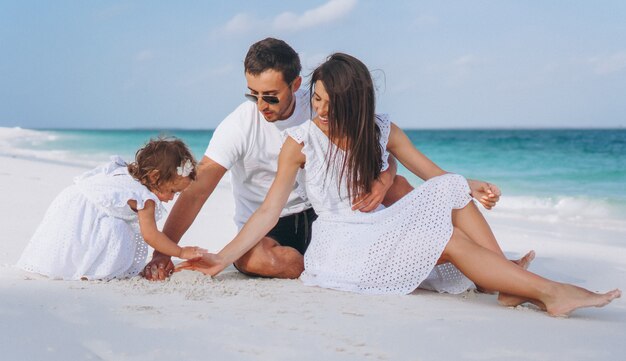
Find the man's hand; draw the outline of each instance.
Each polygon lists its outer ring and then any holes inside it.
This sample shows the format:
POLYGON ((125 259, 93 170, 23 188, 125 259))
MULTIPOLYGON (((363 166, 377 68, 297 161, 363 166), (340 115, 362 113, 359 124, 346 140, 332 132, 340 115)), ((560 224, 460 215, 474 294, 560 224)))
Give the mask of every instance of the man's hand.
POLYGON ((489 210, 493 208, 499 200, 501 195, 501 191, 496 185, 489 183, 481 181, 473 180, 468 179, 468 183, 471 190, 471 196, 481 203, 485 208, 489 210))
POLYGON ((143 271, 141 274, 143 277, 151 281, 160 281, 164 280, 172 274, 174 270, 174 266, 169 256, 160 254, 155 254, 150 262, 145 266, 143 271))
POLYGON ((176 267, 175 271, 177 272, 183 270, 193 270, 201 272, 207 275, 212 276, 216 275, 223 270, 226 266, 223 262, 222 257, 217 254, 204 253, 201 258, 197 258, 185 261, 181 263, 176 267))
POLYGON ((352 210, 358 210, 362 212, 370 212, 376 209, 383 201, 387 192, 393 183, 392 181, 385 182, 380 178, 375 180, 372 186, 371 192, 360 196, 355 199, 352 206, 352 210))
POLYGON ((373 182, 370 193, 360 195, 355 198, 352 204, 352 210, 358 210, 362 212, 370 212, 376 210, 380 204, 382 204, 388 191, 394 183, 394 178, 396 177, 397 165, 395 158, 393 156, 389 156, 388 161, 389 166, 386 170, 381 172, 378 178, 373 182))

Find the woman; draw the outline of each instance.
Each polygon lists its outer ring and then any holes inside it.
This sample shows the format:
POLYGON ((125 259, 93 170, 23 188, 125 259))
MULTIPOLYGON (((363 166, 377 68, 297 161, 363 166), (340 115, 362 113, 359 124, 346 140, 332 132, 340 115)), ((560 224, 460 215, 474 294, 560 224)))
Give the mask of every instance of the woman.
POLYGON ((357 59, 345 54, 335 54, 313 72, 311 83, 312 105, 318 115, 311 121, 289 131, 279 157, 278 173, 263 204, 253 215, 235 238, 216 255, 206 255, 200 260, 182 263, 181 269, 196 269, 214 276, 250 249, 275 224, 295 181, 311 202, 319 216, 313 227, 311 244, 305 255, 305 271, 300 277, 305 284, 363 293, 409 293, 420 285, 442 292, 460 293, 475 283, 483 288, 500 292, 500 302, 508 306, 531 302, 555 316, 566 315, 580 307, 603 306, 622 294, 618 289, 602 294, 597 294, 576 286, 554 282, 529 272, 524 267, 532 257, 532 252, 518 264, 506 260, 486 223, 471 200, 470 194, 477 196, 489 188, 484 182, 468 181, 458 175, 446 173, 416 149, 405 134, 385 117, 374 113, 374 89, 368 69, 357 59), (388 208, 370 214, 351 210, 351 200, 370 190, 372 184, 386 167, 389 152, 406 167, 426 182, 388 208))

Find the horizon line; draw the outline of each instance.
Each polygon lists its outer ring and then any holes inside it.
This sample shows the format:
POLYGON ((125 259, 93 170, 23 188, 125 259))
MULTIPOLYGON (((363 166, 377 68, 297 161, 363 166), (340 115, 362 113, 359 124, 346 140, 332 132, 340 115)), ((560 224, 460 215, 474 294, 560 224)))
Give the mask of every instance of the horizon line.
MULTIPOLYGON (((621 126, 599 127, 564 127, 560 126, 552 127, 542 127, 538 126, 522 127, 462 127, 434 128, 417 127, 413 128, 409 127, 399 127, 403 130, 416 131, 414 130, 427 131, 475 131, 506 130, 513 131, 518 130, 522 131, 537 130, 626 130, 626 126, 620 125, 621 126)), ((0 128, 11 129, 26 129, 44 131, 215 131, 216 128, 169 128, 147 127, 113 128, 98 128, 94 127, 90 128, 68 127, 29 127, 25 128, 20 126, 4 126, 0 125, 0 128)))

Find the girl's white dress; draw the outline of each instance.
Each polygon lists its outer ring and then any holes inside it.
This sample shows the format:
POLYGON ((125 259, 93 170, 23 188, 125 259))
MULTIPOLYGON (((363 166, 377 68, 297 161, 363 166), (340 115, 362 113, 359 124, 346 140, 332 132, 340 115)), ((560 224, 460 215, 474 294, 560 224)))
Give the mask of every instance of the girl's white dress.
MULTIPOLYGON (((451 211, 466 206, 471 199, 469 187, 465 178, 459 175, 448 174, 431 179, 388 208, 384 208, 372 213, 352 211, 345 180, 338 186, 339 170, 332 165, 327 173, 326 161, 329 139, 311 120, 299 126, 286 131, 288 135, 303 145, 302 152, 306 158, 304 169, 300 170, 297 177, 298 189, 303 197, 307 197, 319 217, 313 224, 311 242, 304 257, 305 269, 300 278, 304 284, 368 294, 407 294, 419 287, 450 293, 461 293, 474 285, 451 263, 435 266, 452 234, 451 211)), ((379 116, 376 121, 381 131, 381 146, 383 150, 383 170, 388 167, 386 146, 390 130, 390 122, 387 116, 379 116)), ((337 164, 341 164, 344 151, 331 144, 338 153, 337 164)))
POLYGON ((111 157, 111 162, 75 178, 74 184, 62 191, 53 201, 18 262, 17 266, 25 270, 45 275, 51 278, 68 280, 125 278, 137 275, 141 270, 146 262, 148 247, 140 233, 137 213, 130 208, 127 202, 134 199, 137 203, 137 209, 143 209, 146 200, 153 200, 156 204, 156 218, 160 218, 163 211, 163 207, 158 197, 130 175, 123 160, 118 157, 111 157))

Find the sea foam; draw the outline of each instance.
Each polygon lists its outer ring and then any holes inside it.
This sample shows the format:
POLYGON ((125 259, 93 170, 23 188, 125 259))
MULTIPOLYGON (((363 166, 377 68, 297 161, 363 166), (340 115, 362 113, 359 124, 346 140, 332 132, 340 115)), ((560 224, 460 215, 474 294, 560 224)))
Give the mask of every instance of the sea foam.
POLYGON ((101 158, 81 154, 68 149, 55 149, 53 144, 59 140, 61 136, 50 131, 34 130, 17 127, 10 128, 4 127, 0 127, 0 155, 4 156, 43 161, 55 163, 91 167, 100 163, 105 159, 104 154, 101 158))
POLYGON ((617 230, 626 230, 626 208, 608 200, 579 196, 558 196, 550 197, 528 196, 503 196, 494 209, 493 215, 497 217, 520 218, 547 223, 570 223, 617 230))

